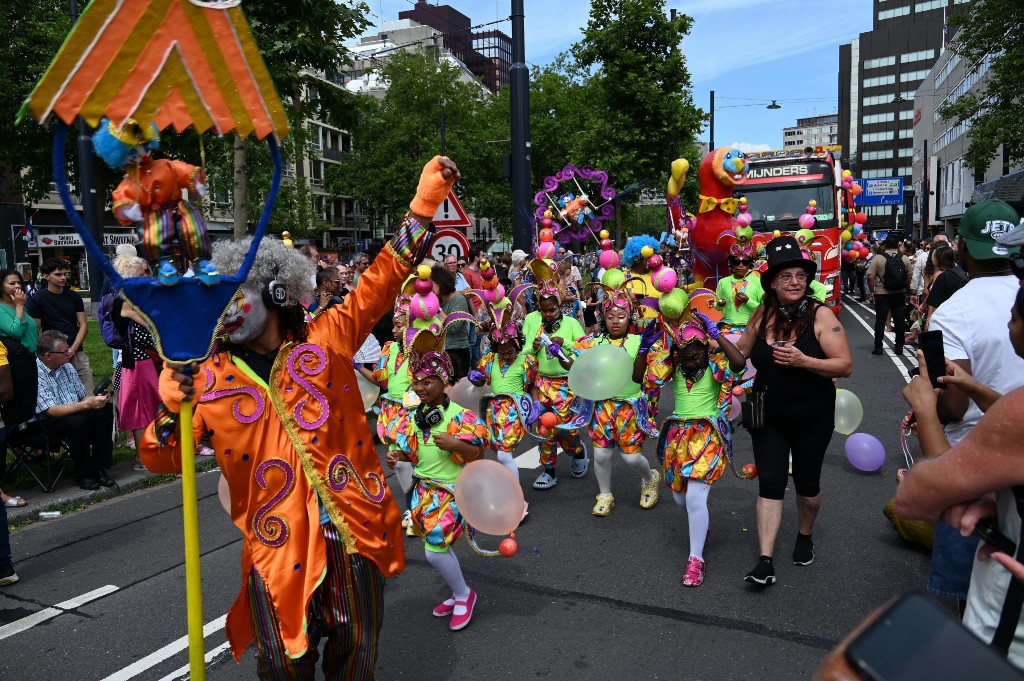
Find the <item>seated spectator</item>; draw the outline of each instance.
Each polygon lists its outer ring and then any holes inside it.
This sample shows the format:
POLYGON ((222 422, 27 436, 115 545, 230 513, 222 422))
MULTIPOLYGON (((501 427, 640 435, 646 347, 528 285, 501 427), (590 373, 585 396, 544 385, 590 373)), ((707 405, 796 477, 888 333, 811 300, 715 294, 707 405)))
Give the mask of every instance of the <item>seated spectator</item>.
MULTIPOLYGON (((935 522, 942 519, 961 534, 970 535, 983 517, 993 519, 999 531, 1018 545, 1023 544, 1021 511, 1024 506, 1021 487, 1024 481, 1024 421, 1018 417, 1024 407, 1024 388, 1018 388, 1005 395, 980 382, 956 363, 948 361, 950 376, 938 378, 940 383, 959 388, 985 413, 968 435, 951 447, 939 419, 936 391, 932 389, 923 355, 919 355, 921 371, 903 391, 915 414, 923 454, 929 458, 916 464, 899 486, 895 502, 897 513, 909 518, 935 522)), ((993 547, 982 544, 974 560, 963 623, 981 639, 1008 654, 1009 662, 1024 669, 1024 631, 1020 602, 1008 596, 1012 574, 1003 567, 1022 573, 1012 556, 998 555, 998 562, 987 560, 993 554, 993 547)), ((1024 289, 1018 289, 1011 313, 1008 344, 1017 356, 1024 358, 1024 289)))
POLYGON ((111 487, 116 484, 106 472, 112 463, 113 408, 106 394, 89 395, 70 362, 68 336, 55 330, 47 330, 40 335, 37 348, 38 392, 36 411, 37 416, 29 428, 44 429, 51 441, 64 440, 75 465, 78 485, 83 489, 96 491, 100 486, 111 487), (43 415, 47 416, 45 420, 38 419, 43 415))

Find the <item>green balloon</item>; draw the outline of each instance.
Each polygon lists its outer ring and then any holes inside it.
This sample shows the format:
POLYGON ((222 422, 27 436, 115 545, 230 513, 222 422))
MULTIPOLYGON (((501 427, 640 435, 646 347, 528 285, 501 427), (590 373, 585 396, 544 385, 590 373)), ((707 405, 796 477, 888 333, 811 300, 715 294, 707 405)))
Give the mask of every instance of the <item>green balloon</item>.
POLYGON ((582 353, 574 362, 569 374, 569 388, 572 393, 588 400, 600 400, 609 399, 621 392, 632 380, 633 361, 628 352, 619 346, 611 345, 598 345, 582 353))
POLYGON ((810 243, 810 241, 814 239, 815 236, 813 231, 809 229, 799 229, 795 234, 796 238, 803 237, 806 243, 810 243))
POLYGON ((863 407, 856 395, 846 389, 838 389, 836 393, 835 410, 835 431, 844 435, 849 435, 855 432, 863 419, 863 407))
POLYGON ((606 270, 602 277, 601 282, 604 285, 614 289, 622 285, 626 279, 626 274, 620 269, 612 268, 606 270))
POLYGON ((664 317, 671 319, 677 319, 683 315, 689 300, 689 295, 682 289, 676 288, 665 294, 658 300, 659 310, 664 317))
POLYGON ((753 231, 752 227, 748 225, 749 226, 740 226, 735 229, 737 240, 750 240, 753 235, 753 231))

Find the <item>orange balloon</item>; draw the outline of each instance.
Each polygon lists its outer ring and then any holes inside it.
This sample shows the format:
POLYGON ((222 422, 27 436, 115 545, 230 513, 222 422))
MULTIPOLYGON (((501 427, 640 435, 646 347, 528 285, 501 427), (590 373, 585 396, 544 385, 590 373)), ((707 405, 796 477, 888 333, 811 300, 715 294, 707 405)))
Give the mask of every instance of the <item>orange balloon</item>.
POLYGON ((863 190, 860 184, 853 184, 850 189, 850 193, 854 196, 858 196, 863 190))
POLYGON ((555 427, 558 423, 558 418, 556 414, 552 412, 546 412, 540 416, 540 420, 541 424, 546 427, 551 428, 555 427))

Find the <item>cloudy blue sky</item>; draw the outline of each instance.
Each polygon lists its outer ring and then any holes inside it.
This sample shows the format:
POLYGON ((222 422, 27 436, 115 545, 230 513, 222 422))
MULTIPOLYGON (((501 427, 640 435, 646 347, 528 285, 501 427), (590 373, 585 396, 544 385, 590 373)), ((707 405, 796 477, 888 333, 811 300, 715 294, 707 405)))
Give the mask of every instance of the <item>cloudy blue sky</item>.
MULTIPOLYGON (((694 27, 682 46, 693 81, 693 94, 697 105, 707 110, 710 90, 716 91, 716 146, 734 144, 745 150, 773 149, 782 147, 782 127, 795 124, 796 118, 837 111, 838 46, 871 29, 871 3, 830 0, 823 3, 810 0, 668 0, 665 6, 693 16, 694 27), (769 100, 777 100, 783 109, 766 110, 769 100)), ((590 3, 585 0, 526 0, 527 61, 539 66, 547 63, 581 37, 581 30, 588 22, 590 3)), ((449 4, 471 18, 474 25, 508 17, 510 0, 447 0, 449 4)), ((412 8, 416 0, 366 0, 374 13, 373 21, 397 19, 398 12, 412 8)), ((497 27, 511 34, 511 24, 507 23, 497 27)), ((707 130, 701 138, 707 142, 707 130)))

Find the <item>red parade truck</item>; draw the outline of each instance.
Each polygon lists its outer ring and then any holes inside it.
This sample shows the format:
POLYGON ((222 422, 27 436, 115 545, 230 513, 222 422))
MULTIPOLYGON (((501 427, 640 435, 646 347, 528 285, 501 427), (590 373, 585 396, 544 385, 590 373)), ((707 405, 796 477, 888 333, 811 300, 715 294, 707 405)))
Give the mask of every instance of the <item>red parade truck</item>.
POLYGON ((841 168, 836 153, 837 147, 808 147, 801 150, 768 151, 747 153, 748 172, 746 181, 736 189, 736 196, 746 196, 747 208, 753 219, 752 226, 755 233, 755 242, 762 243, 770 239, 776 230, 782 233, 792 233, 800 229, 798 221, 812 199, 817 202, 816 209, 815 239, 810 247, 811 254, 818 266, 817 278, 827 289, 826 303, 838 314, 841 304, 841 246, 839 219, 842 198, 840 191, 841 168))

